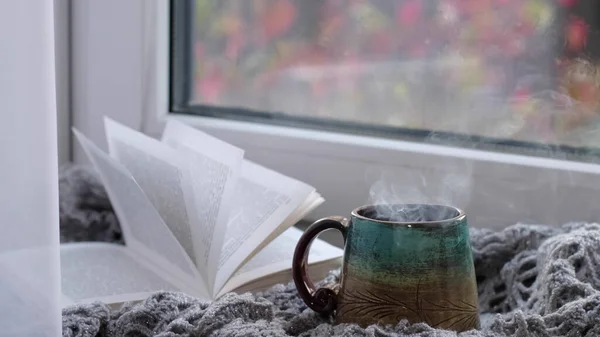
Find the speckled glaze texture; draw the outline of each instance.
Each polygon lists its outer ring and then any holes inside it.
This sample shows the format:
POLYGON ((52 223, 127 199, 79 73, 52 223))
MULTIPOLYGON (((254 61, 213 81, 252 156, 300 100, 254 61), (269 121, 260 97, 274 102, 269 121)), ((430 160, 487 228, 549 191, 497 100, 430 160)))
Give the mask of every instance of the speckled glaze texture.
POLYGON ((466 216, 462 215, 452 220, 428 226, 410 225, 399 223, 383 222, 353 216, 346 230, 346 242, 341 282, 337 299, 336 321, 340 323, 351 322, 366 326, 374 323, 385 324, 395 324, 405 317, 412 322, 426 322, 432 327, 462 331, 479 328, 479 322, 477 306, 477 288, 466 216))

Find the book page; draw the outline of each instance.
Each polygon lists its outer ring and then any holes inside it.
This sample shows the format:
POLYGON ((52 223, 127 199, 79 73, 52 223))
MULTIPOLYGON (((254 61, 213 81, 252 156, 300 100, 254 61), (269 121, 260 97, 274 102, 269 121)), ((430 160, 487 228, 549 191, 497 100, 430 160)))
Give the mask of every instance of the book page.
POLYGON ((125 242, 130 247, 137 252, 144 255, 151 261, 158 264, 167 272, 181 277, 185 282, 192 283, 207 292, 207 287, 191 260, 134 179, 123 166, 103 152, 88 139, 76 130, 73 130, 83 148, 98 172, 106 190, 122 228, 125 242))
POLYGON ((172 279, 168 278, 169 274, 157 272, 149 268, 126 247, 114 244, 100 243, 70 243, 61 245, 61 273, 62 291, 65 297, 75 303, 85 302, 100 301, 107 303, 113 303, 140 300, 157 291, 176 291, 185 292, 195 296, 199 294, 172 279))
MULTIPOLYGON (((247 292, 253 292, 266 291, 278 284, 286 284, 292 281, 293 275, 291 268, 278 272, 262 276, 257 276, 246 282, 240 282, 239 286, 230 289, 229 292, 234 292, 240 294, 247 292)), ((337 258, 317 263, 313 263, 307 266, 309 276, 316 284, 326 278, 331 271, 340 267, 341 265, 342 258, 337 258)), ((234 278, 232 282, 241 281, 242 279, 234 278)), ((216 298, 220 297, 227 292, 221 292, 216 298)), ((225 288, 229 289, 229 283, 225 287, 225 288)))
POLYGON ((273 240, 278 237, 287 230, 297 223, 313 210, 324 202, 324 198, 314 191, 305 202, 298 208, 285 220, 283 224, 274 231, 270 233, 266 239, 251 253, 243 260, 238 269, 252 259, 255 255, 266 247, 273 240))
POLYGON ((294 224, 284 222, 288 217, 306 201, 315 190, 311 186, 268 169, 249 161, 245 160, 242 166, 242 175, 236 187, 226 237, 221 254, 215 287, 216 292, 222 287, 240 265, 262 244, 269 238, 270 234, 281 229, 283 225, 290 226, 294 224))
POLYGON ((254 251, 254 252, 247 256, 242 263, 242 265, 246 263, 257 253, 261 250, 273 240, 279 236, 288 229, 300 221, 312 211, 324 202, 324 198, 320 196, 317 192, 313 192, 306 201, 301 204, 284 222, 277 230, 269 234, 269 235, 254 251))
MULTIPOLYGON (((297 244, 303 232, 299 228, 291 227, 278 237, 271 242, 240 268, 223 288, 219 294, 221 295, 260 278, 265 278, 270 275, 279 273, 283 271, 290 271, 288 282, 291 281, 291 270, 294 251, 297 244)), ((334 260, 329 267, 334 268, 341 265, 341 258, 343 255, 343 250, 317 238, 313 242, 309 252, 309 265, 322 263, 334 260)))
POLYGON ((211 288, 214 279, 228 223, 234 189, 241 173, 244 151, 238 148, 175 120, 170 119, 167 124, 162 137, 162 141, 190 160, 186 161, 188 171, 192 184, 194 198, 188 206, 189 209, 197 212, 198 226, 192 227, 193 243, 200 242, 200 246, 205 247, 204 256, 208 264, 208 283, 211 288))
POLYGON ((196 266, 205 280, 208 279, 207 266, 207 254, 208 248, 202 245, 202 242, 194 242, 192 238, 192 228, 196 227, 198 223, 195 212, 189 211, 188 204, 194 198, 190 178, 184 166, 185 158, 164 143, 117 123, 109 118, 105 118, 106 135, 109 146, 109 155, 115 159, 129 171, 173 234, 196 266))

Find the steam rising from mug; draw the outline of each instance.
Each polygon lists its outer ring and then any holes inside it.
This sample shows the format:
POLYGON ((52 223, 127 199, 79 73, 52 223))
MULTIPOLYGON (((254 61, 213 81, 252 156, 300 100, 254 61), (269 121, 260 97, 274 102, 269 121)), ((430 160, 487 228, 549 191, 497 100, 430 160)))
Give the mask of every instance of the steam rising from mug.
POLYGON ((437 223, 458 217, 460 214, 455 208, 442 205, 414 204, 379 204, 364 209, 359 215, 360 215, 372 220, 397 222, 404 223, 413 223, 432 222, 437 223))
POLYGON ((460 208, 469 203, 472 190, 472 162, 459 158, 445 161, 443 167, 421 170, 409 167, 391 168, 374 167, 367 171, 367 181, 374 181, 371 186, 368 203, 376 205, 377 214, 372 215, 374 219, 404 222, 438 221, 456 216, 448 207, 428 207, 422 204, 452 205, 460 208))

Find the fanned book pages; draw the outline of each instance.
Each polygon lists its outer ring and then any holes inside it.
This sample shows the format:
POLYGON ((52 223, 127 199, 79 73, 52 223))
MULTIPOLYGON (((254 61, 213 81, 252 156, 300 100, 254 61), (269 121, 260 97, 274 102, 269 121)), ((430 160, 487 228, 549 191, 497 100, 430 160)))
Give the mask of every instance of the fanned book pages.
MULTIPOLYGON (((100 176, 122 227, 125 245, 101 243, 70 243, 61 245, 62 284, 64 305, 83 302, 100 301, 110 304, 141 300, 157 290, 180 291, 207 300, 215 299, 228 292, 242 292, 264 289, 277 283, 290 281, 293 251, 302 231, 292 226, 325 201, 313 187, 245 159, 243 150, 177 121, 169 121, 160 140, 149 137, 105 117, 105 128, 109 152, 105 153, 77 130, 73 132, 100 176)), ((328 270, 341 265, 342 250, 318 239, 313 243, 309 258, 309 271, 315 278, 324 277, 328 270)))

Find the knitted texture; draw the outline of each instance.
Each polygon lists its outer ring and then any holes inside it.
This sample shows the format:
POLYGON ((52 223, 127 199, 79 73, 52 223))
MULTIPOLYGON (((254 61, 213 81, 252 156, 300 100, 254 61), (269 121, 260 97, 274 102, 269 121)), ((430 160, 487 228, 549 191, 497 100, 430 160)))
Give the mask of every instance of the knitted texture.
MULTIPOLYGON (((330 317, 323 317, 309 310, 299 297, 292 283, 276 286, 265 292, 253 294, 229 294, 213 302, 205 302, 180 293, 158 292, 139 304, 128 304, 113 312, 103 303, 72 306, 63 310, 63 337, 124 336, 159 336, 163 337, 204 336, 353 336, 438 337, 512 336, 523 337, 570 336, 592 337, 600 336, 600 224, 571 223, 558 228, 546 226, 517 224, 499 232, 471 228, 471 238, 478 285, 482 330, 458 333, 430 328, 425 324, 410 324, 403 320, 395 326, 371 326, 365 329, 351 324, 334 325, 330 317)), ((69 167, 61 171, 60 191, 61 219, 61 240, 66 241, 96 241, 121 242, 120 229, 104 190, 93 172, 79 167, 69 167)), ((332 271, 324 283, 337 281, 340 271, 332 271)))
POLYGON ((98 241, 123 243, 121 229, 105 190, 94 171, 73 165, 67 165, 60 168, 59 185, 60 232, 60 242, 98 241))

